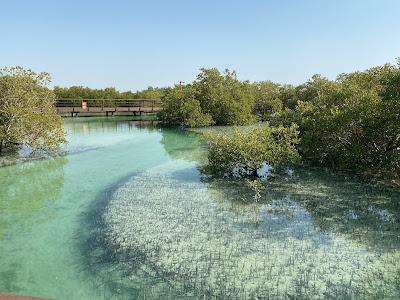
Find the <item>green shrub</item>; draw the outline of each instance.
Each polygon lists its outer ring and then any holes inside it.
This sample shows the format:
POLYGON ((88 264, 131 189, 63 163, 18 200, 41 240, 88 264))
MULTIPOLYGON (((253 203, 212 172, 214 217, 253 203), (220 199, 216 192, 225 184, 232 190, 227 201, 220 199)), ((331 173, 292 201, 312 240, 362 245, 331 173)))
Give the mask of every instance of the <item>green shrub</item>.
POLYGON ((312 161, 335 168, 357 170, 363 172, 385 173, 400 176, 400 66, 385 65, 367 71, 340 75, 336 81, 331 81, 319 77, 315 77, 303 86, 301 98, 290 121, 294 121, 300 126, 301 138, 300 151, 303 157, 312 161))
POLYGON ((196 90, 196 97, 199 101, 203 112, 210 114, 217 125, 242 125, 254 123, 257 119, 253 113, 254 107, 254 96, 252 92, 252 87, 250 83, 241 81, 236 78, 236 72, 227 70, 222 74, 215 68, 210 69, 202 69, 193 85, 196 90))
POLYGON ((209 145, 208 159, 209 163, 208 167, 211 172, 219 175, 232 173, 233 169, 238 167, 242 169, 241 174, 257 177, 257 170, 265 163, 275 167, 284 167, 299 160, 299 155, 295 146, 299 143, 298 134, 298 126, 293 124, 289 127, 259 127, 248 130, 235 129, 232 133, 207 133, 205 137, 209 145))
POLYGON ((26 146, 33 150, 41 150, 51 152, 59 149, 60 144, 66 142, 61 118, 54 110, 55 94, 46 87, 50 81, 50 75, 46 73, 38 73, 18 67, 0 69, 0 153, 6 149, 18 150, 21 146, 26 146))
POLYGON ((262 82, 258 82, 253 84, 253 91, 255 99, 255 109, 254 113, 258 116, 260 120, 265 121, 269 121, 275 114, 279 114, 283 108, 283 103, 281 99, 280 100, 281 90, 280 85, 269 81, 262 82))
POLYGON ((163 109, 160 113, 159 116, 162 121, 167 124, 183 126, 194 127, 208 126, 214 124, 214 122, 210 115, 202 112, 199 101, 195 97, 195 90, 190 86, 182 86, 167 90, 165 94, 162 98, 162 105, 163 109))

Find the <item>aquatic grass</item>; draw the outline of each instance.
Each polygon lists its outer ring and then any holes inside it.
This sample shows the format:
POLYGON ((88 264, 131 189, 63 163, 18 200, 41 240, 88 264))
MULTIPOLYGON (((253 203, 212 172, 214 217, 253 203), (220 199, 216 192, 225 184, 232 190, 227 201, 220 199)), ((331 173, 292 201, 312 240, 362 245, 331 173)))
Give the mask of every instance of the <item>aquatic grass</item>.
MULTIPOLYGON (((394 298, 399 295, 396 273, 399 269, 399 262, 387 269, 387 265, 399 255, 399 248, 382 256, 339 234, 321 229, 314 221, 315 216, 295 193, 280 197, 275 185, 264 196, 264 203, 247 204, 242 202, 231 203, 230 193, 225 193, 223 181, 202 182, 198 173, 198 180, 182 180, 170 175, 189 168, 196 170, 195 164, 182 161, 174 161, 152 169, 130 179, 113 194, 104 214, 106 229, 106 238, 128 266, 130 260, 141 263, 139 269, 167 281, 182 297, 242 299, 273 298, 297 298, 304 299, 328 297, 335 298, 372 298, 385 292, 385 297, 394 298), (379 279, 379 270, 385 273, 384 280, 379 279), (138 252, 143 256, 138 258, 138 252)), ((320 193, 317 187, 314 197, 325 197, 333 192, 328 184, 320 193)), ((291 184, 298 189, 303 183, 287 180, 287 192, 291 184)), ((310 190, 299 195, 313 196, 310 190)), ((136 272, 132 267, 131 277, 136 272)), ((327 215, 325 222, 330 222, 327 215)))

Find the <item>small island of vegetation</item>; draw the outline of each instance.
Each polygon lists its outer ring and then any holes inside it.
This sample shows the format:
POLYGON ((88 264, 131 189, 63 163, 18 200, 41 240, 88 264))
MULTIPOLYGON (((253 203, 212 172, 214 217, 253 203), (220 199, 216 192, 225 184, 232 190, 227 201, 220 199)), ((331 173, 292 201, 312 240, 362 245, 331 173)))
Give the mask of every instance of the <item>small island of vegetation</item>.
POLYGON ((263 122, 270 129, 252 130, 246 133, 208 135, 211 148, 210 161, 214 168, 218 164, 226 169, 241 164, 251 169, 260 168, 263 162, 273 164, 294 162, 294 151, 299 153, 305 163, 326 166, 338 170, 354 171, 365 174, 399 178, 400 171, 400 60, 397 65, 387 64, 369 69, 365 71, 339 75, 335 81, 316 75, 305 83, 298 86, 276 84, 269 81, 253 83, 237 79, 236 73, 228 70, 221 74, 217 69, 202 69, 196 80, 190 84, 167 89, 162 97, 163 107, 160 117, 166 124, 193 127, 215 125, 245 125, 263 122), (286 147, 281 147, 278 155, 274 148, 283 140, 286 147))

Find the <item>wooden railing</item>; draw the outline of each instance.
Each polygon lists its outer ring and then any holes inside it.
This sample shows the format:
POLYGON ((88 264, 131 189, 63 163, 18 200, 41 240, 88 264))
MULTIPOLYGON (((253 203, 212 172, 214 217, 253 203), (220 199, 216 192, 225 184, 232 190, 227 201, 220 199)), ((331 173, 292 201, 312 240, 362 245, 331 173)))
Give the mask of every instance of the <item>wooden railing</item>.
POLYGON ((161 101, 154 99, 58 99, 55 104, 57 112, 62 115, 69 115, 72 117, 82 115, 104 114, 107 116, 117 114, 127 114, 140 115, 150 113, 156 113, 162 111, 161 101))
POLYGON ((157 99, 69 99, 58 99, 56 102, 56 107, 74 107, 78 108, 89 107, 87 108, 94 107, 98 108, 102 107, 104 108, 127 107, 143 107, 148 108, 153 107, 161 107, 161 101, 157 99))

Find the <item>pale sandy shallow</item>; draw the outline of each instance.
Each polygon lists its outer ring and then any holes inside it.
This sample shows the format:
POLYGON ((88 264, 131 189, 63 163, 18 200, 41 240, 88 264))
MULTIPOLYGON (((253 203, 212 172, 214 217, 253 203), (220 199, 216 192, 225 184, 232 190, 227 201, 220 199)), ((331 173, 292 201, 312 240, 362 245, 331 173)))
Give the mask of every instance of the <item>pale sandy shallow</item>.
POLYGON ((364 247, 334 234, 321 231, 307 210, 288 196, 262 205, 247 205, 238 211, 223 192, 201 181, 193 163, 181 161, 174 161, 151 169, 131 178, 113 194, 104 214, 108 241, 125 260, 119 267, 129 269, 129 265, 140 265, 141 270, 160 278, 179 291, 198 297, 211 296, 230 299, 279 298, 372 298, 381 295, 388 299, 395 299, 400 294, 396 284, 399 280, 399 250, 381 254, 370 252, 364 247))

